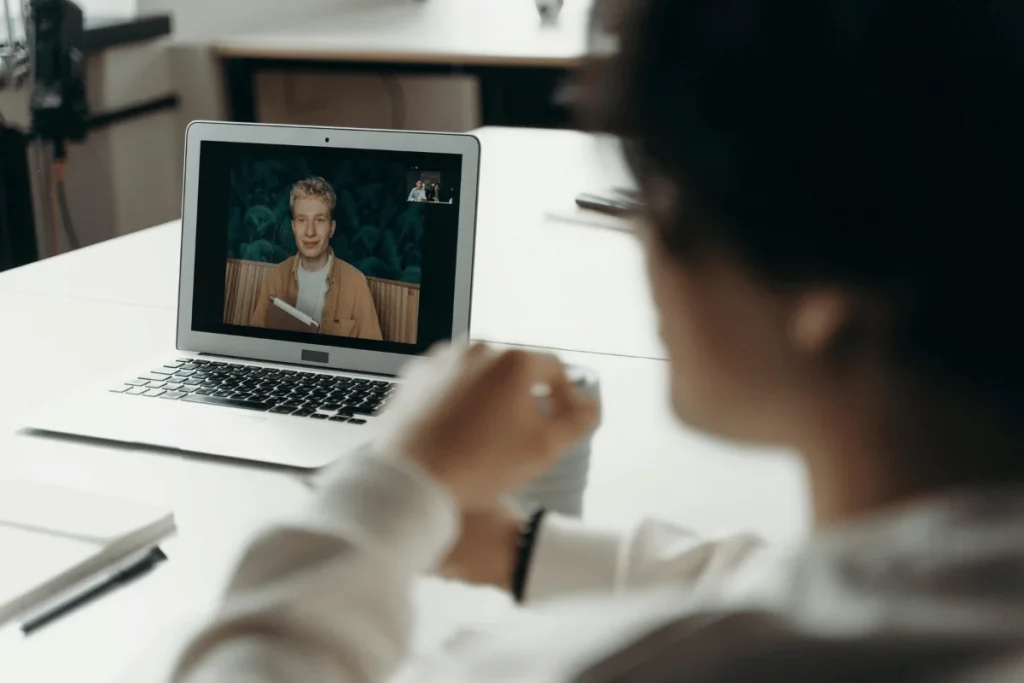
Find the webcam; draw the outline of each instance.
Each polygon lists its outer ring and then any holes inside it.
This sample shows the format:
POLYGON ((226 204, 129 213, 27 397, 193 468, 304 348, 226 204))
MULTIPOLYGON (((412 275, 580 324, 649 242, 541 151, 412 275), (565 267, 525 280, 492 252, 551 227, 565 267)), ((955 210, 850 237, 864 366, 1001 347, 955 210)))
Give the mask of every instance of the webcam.
POLYGON ((325 138, 325 143, 329 143, 330 142, 330 138, 325 138))

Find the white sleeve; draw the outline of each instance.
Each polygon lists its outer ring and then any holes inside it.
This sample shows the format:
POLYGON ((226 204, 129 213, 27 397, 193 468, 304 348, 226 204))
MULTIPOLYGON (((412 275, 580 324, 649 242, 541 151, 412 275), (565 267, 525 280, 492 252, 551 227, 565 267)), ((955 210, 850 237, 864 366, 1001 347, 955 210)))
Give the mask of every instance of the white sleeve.
POLYGON ((293 522, 277 524, 258 537, 247 549, 231 580, 222 609, 215 619, 191 639, 177 660, 171 680, 176 683, 329 681, 376 683, 387 679, 409 652, 412 625, 410 595, 413 578, 435 567, 455 539, 458 521, 456 506, 449 493, 412 462, 363 452, 347 456, 323 479, 324 485, 306 514, 293 522))
MULTIPOLYGON (((411 589, 414 578, 435 568, 457 535, 458 509, 446 490, 412 462, 363 451, 346 457, 326 475, 310 509, 295 521, 279 523, 258 536, 246 550, 230 582, 223 605, 213 620, 186 641, 172 668, 172 683, 265 683, 306 682, 381 683, 392 676, 411 651, 411 589)), ((614 590, 676 580, 694 581, 727 570, 741 558, 746 544, 707 544, 665 525, 645 524, 635 533, 622 538, 553 516, 542 528, 531 571, 530 598, 582 590, 614 590)), ((525 652, 527 633, 540 654, 523 660, 519 676, 501 679, 520 682, 550 680, 552 671, 561 671, 622 645, 627 622, 642 631, 669 601, 659 600, 658 607, 626 619, 634 610, 617 611, 613 621, 572 614, 567 621, 525 613, 501 630, 513 640, 484 638, 484 649, 455 656, 437 668, 426 666, 419 670, 431 683, 475 683, 511 652, 525 652), (551 649, 552 634, 569 624, 575 629, 575 656, 563 645, 551 649), (608 623, 615 624, 616 639, 608 634, 608 623)), ((607 606, 594 604, 595 616, 607 606)))
POLYGON ((614 594, 628 590, 649 588, 667 584, 684 584, 697 591, 705 582, 721 582, 764 547, 755 536, 737 536, 718 541, 705 540, 678 526, 652 520, 644 521, 629 534, 595 528, 577 520, 548 513, 539 531, 528 572, 525 599, 531 603, 583 593, 614 594))

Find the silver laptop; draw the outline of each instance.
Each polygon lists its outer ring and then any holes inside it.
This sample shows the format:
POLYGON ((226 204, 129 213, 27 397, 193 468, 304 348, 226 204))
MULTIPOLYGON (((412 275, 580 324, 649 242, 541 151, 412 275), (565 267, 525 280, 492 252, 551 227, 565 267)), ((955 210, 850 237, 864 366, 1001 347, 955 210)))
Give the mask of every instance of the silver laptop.
POLYGON ((26 425, 40 430, 304 468, 323 467, 363 439, 395 389, 394 378, 405 364, 441 340, 468 337, 480 150, 476 137, 460 135, 199 122, 188 127, 185 161, 181 257, 176 346, 179 352, 47 407, 26 425))

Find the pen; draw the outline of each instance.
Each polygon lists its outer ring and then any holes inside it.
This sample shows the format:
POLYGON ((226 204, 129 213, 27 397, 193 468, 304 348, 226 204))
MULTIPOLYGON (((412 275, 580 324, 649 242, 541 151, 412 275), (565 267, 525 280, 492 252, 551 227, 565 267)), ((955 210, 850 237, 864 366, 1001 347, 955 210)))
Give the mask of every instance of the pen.
POLYGON ((148 573, 159 563, 164 561, 168 558, 159 547, 154 547, 133 563, 96 583, 89 584, 81 591, 73 594, 65 600, 24 622, 21 627, 23 634, 27 636, 66 615, 92 602, 148 573))

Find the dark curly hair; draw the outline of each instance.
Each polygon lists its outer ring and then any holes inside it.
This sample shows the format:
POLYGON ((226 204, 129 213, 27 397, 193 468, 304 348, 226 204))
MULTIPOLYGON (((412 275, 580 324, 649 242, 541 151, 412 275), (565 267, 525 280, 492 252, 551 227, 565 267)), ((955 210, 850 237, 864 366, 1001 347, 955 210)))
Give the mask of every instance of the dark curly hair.
POLYGON ((890 304, 893 322, 884 342, 904 361, 1012 399, 1015 411, 1024 406, 1024 357, 1017 318, 1024 312, 1019 232, 1024 219, 1024 3, 1008 0, 624 0, 630 4, 618 28, 618 49, 612 56, 594 57, 581 82, 580 112, 584 126, 622 136, 638 182, 648 190, 660 179, 677 189, 675 203, 665 215, 652 216, 653 228, 665 248, 683 260, 707 243, 727 247, 773 285, 832 283, 858 288, 890 304))

